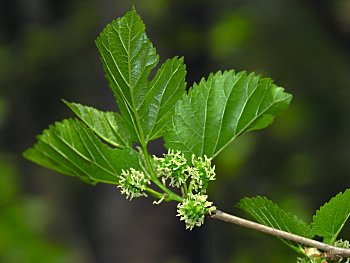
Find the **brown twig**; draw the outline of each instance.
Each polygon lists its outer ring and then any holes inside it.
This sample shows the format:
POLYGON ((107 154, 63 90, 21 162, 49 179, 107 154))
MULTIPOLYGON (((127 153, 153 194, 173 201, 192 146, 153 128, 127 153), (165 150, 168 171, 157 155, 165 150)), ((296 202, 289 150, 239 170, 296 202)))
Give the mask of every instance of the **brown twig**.
POLYGON ((310 247, 316 248, 325 252, 324 257, 331 259, 350 258, 350 249, 341 248, 333 246, 314 240, 310 239, 297 235, 287 232, 270 227, 254 222, 238 217, 226 213, 219 210, 215 210, 210 217, 216 219, 224 221, 230 223, 238 225, 271 235, 284 239, 288 240, 310 247))

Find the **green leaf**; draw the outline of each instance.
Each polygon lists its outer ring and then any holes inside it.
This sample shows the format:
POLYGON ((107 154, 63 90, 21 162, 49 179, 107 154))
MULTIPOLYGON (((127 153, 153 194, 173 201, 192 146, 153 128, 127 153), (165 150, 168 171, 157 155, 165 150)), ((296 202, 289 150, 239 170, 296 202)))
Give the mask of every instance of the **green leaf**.
MULTIPOLYGON (((308 238, 313 238, 313 234, 310 226, 297 217, 297 216, 290 213, 286 212, 271 201, 264 197, 257 196, 259 197, 248 198, 244 198, 239 202, 237 206, 252 216, 256 220, 260 223, 270 227, 298 235, 308 238)), ((284 240, 287 244, 293 247, 297 248, 290 241, 284 240)))
POLYGON ((273 121, 274 117, 287 108, 292 98, 290 94, 284 92, 284 89, 273 84, 272 79, 262 78, 252 73, 248 75, 244 72, 235 73, 233 70, 222 73, 210 74, 207 80, 202 79, 199 84, 195 84, 190 90, 177 104, 175 108, 175 112, 168 127, 168 132, 165 137, 166 147, 182 151, 188 159, 192 155, 214 157, 238 136, 247 131, 258 130, 266 127, 273 121))
POLYGON ((165 126, 170 120, 177 102, 181 98, 185 91, 186 86, 185 79, 186 72, 183 58, 175 57, 166 61, 161 67, 154 78, 149 84, 149 90, 145 98, 138 111, 140 116, 141 121, 143 121, 143 125, 147 130, 151 131, 149 140, 152 140, 162 136, 165 131, 165 126))
POLYGON ((111 88, 114 92, 117 103, 127 128, 131 134, 136 134, 140 143, 147 143, 149 140, 160 136, 163 127, 170 117, 167 113, 172 110, 176 102, 181 96, 185 89, 185 83, 184 78, 186 74, 182 59, 175 58, 166 62, 161 68, 153 81, 149 82, 148 80, 151 70, 155 68, 159 59, 155 49, 145 33, 145 25, 136 11, 132 8, 124 17, 116 19, 103 30, 96 42, 104 69, 111 88))
POLYGON ((63 100, 66 105, 92 130, 102 139, 108 143, 118 148, 131 147, 131 141, 135 140, 135 138, 131 139, 129 133, 125 129, 123 121, 118 113, 110 112, 103 112, 96 109, 92 107, 82 105, 77 103, 73 103, 63 100))
POLYGON ((128 169, 132 167, 136 169, 140 169, 138 154, 135 151, 128 149, 123 150, 111 148, 101 142, 90 129, 81 122, 73 119, 68 119, 61 122, 57 122, 46 130, 44 130, 43 134, 38 136, 38 143, 33 147, 24 152, 24 156, 28 159, 38 164, 61 173, 68 175, 80 177, 81 180, 94 184, 100 182, 114 184, 118 184, 118 179, 122 169, 128 169))
POLYGON ((347 189, 344 193, 340 193, 334 197, 327 203, 322 206, 316 213, 316 214, 313 218, 312 228, 314 234, 323 237, 323 242, 333 245, 338 235, 344 226, 350 215, 350 189, 347 189))

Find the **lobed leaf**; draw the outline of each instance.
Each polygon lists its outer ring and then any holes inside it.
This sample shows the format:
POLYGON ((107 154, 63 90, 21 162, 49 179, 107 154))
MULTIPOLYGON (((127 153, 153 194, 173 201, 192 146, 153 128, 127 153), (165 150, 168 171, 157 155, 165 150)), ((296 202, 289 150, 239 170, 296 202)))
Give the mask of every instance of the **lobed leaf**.
MULTIPOLYGON (((313 238, 313 233, 310 226, 297 217, 297 216, 290 213, 286 212, 271 201, 264 197, 257 196, 259 197, 248 198, 244 198, 238 203, 238 207, 240 208, 249 214, 256 220, 260 223, 273 228, 281 230, 298 235, 308 238, 313 238)), ((289 241, 284 240, 291 246, 294 247, 294 245, 289 241)))
POLYGON ((186 86, 185 79, 186 72, 183 58, 175 57, 166 61, 157 72, 156 76, 154 78, 149 84, 149 90, 145 98, 138 111, 140 116, 141 121, 144 121, 143 126, 147 127, 147 130, 151 131, 149 136, 149 140, 152 140, 162 136, 165 131, 165 127, 173 114, 174 108, 177 102, 181 97, 184 94, 186 86))
POLYGON ((312 228, 314 234, 323 237, 323 242, 333 245, 336 240, 338 235, 342 229, 349 218, 350 214, 350 189, 347 189, 344 193, 340 193, 335 196, 329 202, 325 204, 317 211, 315 216, 313 217, 312 228))
POLYGON ((125 129, 123 121, 118 113, 112 112, 103 112, 96 109, 92 107, 82 105, 78 103, 74 103, 68 102, 64 100, 64 102, 84 123, 102 139, 108 143, 118 148, 131 147, 131 142, 137 139, 135 138, 130 138, 130 134, 125 129))
POLYGON ((138 156, 135 151, 128 149, 123 150, 115 148, 111 148, 101 142, 90 129, 81 122, 74 119, 66 119, 61 122, 57 122, 38 136, 38 143, 31 148, 24 152, 24 156, 28 159, 38 164, 61 173, 72 176, 77 176, 82 180, 93 184, 100 182, 114 184, 118 184, 118 179, 122 169, 128 169, 132 167, 136 169, 140 168, 138 156))
POLYGON ((151 70, 155 68, 159 59, 155 49, 145 33, 145 25, 134 8, 123 17, 115 20, 105 28, 96 41, 104 69, 111 88, 114 92, 117 103, 128 130, 133 135, 137 135, 138 142, 147 142, 151 139, 161 136, 163 127, 170 117, 167 113, 172 111, 176 102, 181 96, 185 89, 185 67, 182 59, 175 58, 164 63, 151 83, 148 80, 151 70))
POLYGON ((171 121, 168 126, 168 132, 165 137, 166 147, 182 151, 188 159, 192 155, 214 157, 238 136, 245 132, 255 130, 261 129, 269 125, 273 121, 274 117, 287 108, 292 98, 290 94, 284 92, 284 89, 273 84, 272 80, 244 72, 237 73, 231 70, 223 73, 210 74, 207 80, 202 79, 199 84, 194 84, 187 95, 184 95, 182 99, 177 103, 174 114, 171 121))

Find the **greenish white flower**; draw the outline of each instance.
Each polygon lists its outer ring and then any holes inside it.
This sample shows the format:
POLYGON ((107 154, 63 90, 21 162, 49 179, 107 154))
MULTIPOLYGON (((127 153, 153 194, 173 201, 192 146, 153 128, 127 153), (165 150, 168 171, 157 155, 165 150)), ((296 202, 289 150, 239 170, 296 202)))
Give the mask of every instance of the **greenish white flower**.
POLYGON ((211 167, 211 160, 213 159, 206 157, 208 156, 204 155, 204 158, 200 157, 196 157, 195 155, 192 155, 192 164, 193 166, 187 168, 187 172, 191 178, 192 180, 192 186, 194 191, 204 193, 208 187, 209 181, 214 181, 216 176, 215 171, 215 166, 211 167))
POLYGON ((204 222, 205 217, 208 213, 209 215, 217 208, 212 204, 214 203, 207 201, 208 195, 194 194, 190 193, 187 197, 183 202, 178 204, 177 207, 178 216, 180 217, 180 220, 184 220, 186 225, 186 229, 192 230, 194 226, 201 226, 204 222))
POLYGON ((349 249, 350 247, 350 242, 348 240, 344 240, 340 239, 341 240, 337 240, 334 244, 334 246, 341 248, 345 248, 349 249))
POLYGON ((146 196, 147 198, 147 195, 145 191, 146 190, 146 186, 150 184, 151 183, 149 179, 147 178, 143 172, 135 170, 134 168, 130 168, 128 171, 122 170, 122 172, 119 180, 119 184, 117 187, 121 189, 121 193, 126 195, 126 198, 130 200, 142 196, 146 196))
POLYGON ((188 179, 188 174, 185 173, 187 160, 182 152, 169 149, 167 154, 164 155, 164 158, 159 158, 154 155, 154 159, 156 162, 156 168, 158 175, 163 178, 161 179, 165 185, 166 180, 170 179, 169 185, 175 187, 180 187, 188 179))

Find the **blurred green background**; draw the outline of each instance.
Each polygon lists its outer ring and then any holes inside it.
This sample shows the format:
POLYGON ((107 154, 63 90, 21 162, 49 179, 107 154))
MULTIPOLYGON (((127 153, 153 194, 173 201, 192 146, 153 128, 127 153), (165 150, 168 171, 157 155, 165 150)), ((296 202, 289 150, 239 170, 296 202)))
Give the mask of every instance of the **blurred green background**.
MULTIPOLYGON (((264 195, 309 222, 315 210, 332 196, 350 186, 350 0, 250 0, 211 0, 207 1, 191 0, 137 0, 133 1, 103 0, 99 1, 1 0, 0 8, 0 262, 113 262, 128 263, 251 262, 296 262, 296 255, 275 238, 209 219, 202 228, 187 232, 176 216, 176 203, 154 206, 148 198, 128 202, 115 187, 100 185, 91 187, 73 178, 60 175, 30 163, 22 158, 21 152, 34 144, 36 135, 53 122, 72 115, 59 99, 63 98, 106 110, 116 110, 113 97, 107 85, 94 43, 95 38, 107 23, 125 13, 134 4, 146 23, 148 35, 156 47, 162 61, 175 55, 184 56, 188 71, 187 82, 190 86, 213 71, 231 69, 253 71, 271 78, 295 96, 290 109, 265 130, 244 135, 236 141, 216 159, 217 179, 210 187, 210 197, 221 210, 242 215, 234 205, 244 196, 264 195)), ((346 227, 341 237, 350 239, 350 228, 346 227)), ((151 152, 160 153, 164 150, 155 143, 151 152)))

